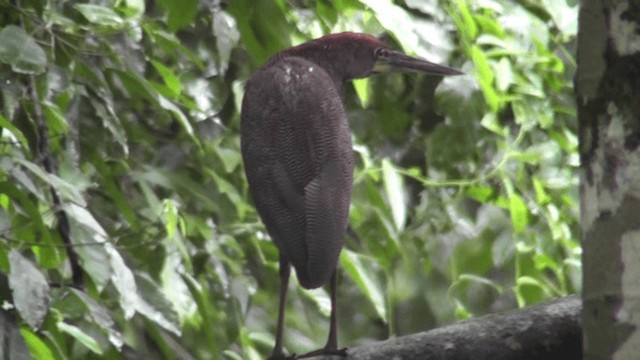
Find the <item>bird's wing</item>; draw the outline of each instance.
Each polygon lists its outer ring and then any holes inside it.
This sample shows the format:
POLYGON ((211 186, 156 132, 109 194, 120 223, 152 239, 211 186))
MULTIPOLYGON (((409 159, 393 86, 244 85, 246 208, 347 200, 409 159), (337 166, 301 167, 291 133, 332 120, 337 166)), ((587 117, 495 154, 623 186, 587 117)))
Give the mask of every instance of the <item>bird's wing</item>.
POLYGON ((299 58, 286 58, 255 74, 247 85, 242 112, 242 146, 245 168, 256 207, 270 234, 283 254, 295 267, 301 284, 306 287, 318 287, 327 281, 335 269, 347 225, 353 172, 351 140, 344 110, 337 90, 328 74, 314 64, 299 58))
POLYGON ((351 196, 351 178, 345 179, 344 171, 338 162, 328 161, 319 173, 305 188, 306 222, 306 236, 308 257, 306 267, 309 284, 315 284, 319 286, 327 281, 334 271, 344 242, 344 238, 348 222, 348 212, 351 196))

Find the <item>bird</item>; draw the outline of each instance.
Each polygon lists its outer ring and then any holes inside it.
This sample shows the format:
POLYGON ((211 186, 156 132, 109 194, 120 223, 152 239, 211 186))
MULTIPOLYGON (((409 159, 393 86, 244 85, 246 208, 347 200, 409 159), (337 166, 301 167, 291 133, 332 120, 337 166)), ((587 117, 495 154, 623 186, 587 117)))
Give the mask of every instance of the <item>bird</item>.
POLYGON ((276 54, 247 79, 241 108, 240 133, 241 152, 250 195, 267 232, 279 251, 279 306, 274 348, 269 359, 301 358, 322 354, 346 355, 346 349, 338 349, 337 334, 336 291, 336 268, 347 230, 353 183, 354 162, 351 135, 342 98, 348 81, 391 71, 414 71, 441 76, 462 75, 458 70, 404 54, 389 47, 375 37, 360 33, 344 32, 324 36, 284 50, 276 54), (295 269, 299 284, 305 289, 314 289, 329 283, 331 307, 329 335, 325 347, 298 357, 286 357, 283 348, 284 311, 291 267, 295 269))

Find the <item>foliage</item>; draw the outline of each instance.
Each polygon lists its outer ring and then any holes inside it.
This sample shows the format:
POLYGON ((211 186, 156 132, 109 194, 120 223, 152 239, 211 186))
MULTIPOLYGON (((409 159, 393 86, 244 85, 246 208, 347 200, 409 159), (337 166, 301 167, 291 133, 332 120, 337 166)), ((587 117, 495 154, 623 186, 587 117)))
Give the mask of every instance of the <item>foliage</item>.
MULTIPOLYGON (((463 69, 468 75, 442 81, 414 74, 392 75, 357 81, 346 95, 358 163, 350 220, 362 241, 348 242, 340 263, 339 306, 342 344, 350 345, 413 332, 479 314, 526 305, 580 290, 580 248, 578 243, 577 144, 571 81, 575 66, 571 53, 576 30, 576 5, 557 1, 456 0, 396 2, 364 0, 316 1, 173 1, 108 0, 87 2, 29 0, 0 3, 0 69, 2 109, 0 116, 0 299, 22 337, 7 358, 28 352, 35 358, 201 358, 258 359, 272 348, 277 308, 277 249, 269 240, 249 200, 239 152, 239 110, 245 78, 271 55, 286 47, 329 32, 352 31, 383 34, 386 41, 406 52, 463 69), (72 287, 62 216, 67 218, 70 237, 83 269, 84 289, 72 287)), ((327 332, 328 296, 324 290, 305 291, 291 282, 285 345, 294 353, 322 346, 327 332)))

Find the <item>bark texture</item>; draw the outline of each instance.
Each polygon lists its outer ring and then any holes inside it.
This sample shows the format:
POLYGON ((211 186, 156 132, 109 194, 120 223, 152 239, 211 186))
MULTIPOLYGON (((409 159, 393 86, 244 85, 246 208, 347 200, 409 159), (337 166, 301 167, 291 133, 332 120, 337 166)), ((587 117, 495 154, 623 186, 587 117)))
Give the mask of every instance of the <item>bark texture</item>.
POLYGON ((640 347, 640 219, 638 211, 640 207, 640 29, 640 2, 636 0, 606 1, 601 0, 585 0, 580 4, 576 88, 580 134, 581 180, 581 222, 583 238, 583 271, 584 333, 585 359, 626 359, 637 358, 640 347))
POLYGON ((313 360, 384 360, 445 359, 450 360, 463 359, 490 360, 577 359, 582 359, 581 302, 578 296, 570 296, 530 307, 498 314, 493 314, 432 330, 348 349, 348 357, 314 357, 313 360))

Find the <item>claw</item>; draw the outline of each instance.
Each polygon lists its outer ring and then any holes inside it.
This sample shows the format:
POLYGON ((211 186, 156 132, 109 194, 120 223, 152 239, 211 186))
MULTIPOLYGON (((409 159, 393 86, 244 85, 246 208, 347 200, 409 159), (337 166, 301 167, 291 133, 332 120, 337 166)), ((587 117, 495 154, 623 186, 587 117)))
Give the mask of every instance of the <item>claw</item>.
POLYGON ((347 357, 348 353, 347 352, 348 348, 336 349, 330 349, 322 348, 324 349, 319 349, 314 351, 297 356, 295 359, 301 359, 313 357, 323 355, 329 355, 334 356, 347 357))
POLYGON ((278 353, 280 354, 273 354, 268 357, 267 360, 296 360, 299 358, 298 357, 295 353, 287 356, 283 353, 278 353))
POLYGON ((272 354, 272 355, 267 358, 267 360, 296 360, 297 358, 298 357, 294 354, 287 356, 283 354, 275 355, 272 354))

